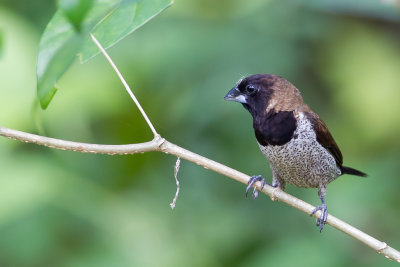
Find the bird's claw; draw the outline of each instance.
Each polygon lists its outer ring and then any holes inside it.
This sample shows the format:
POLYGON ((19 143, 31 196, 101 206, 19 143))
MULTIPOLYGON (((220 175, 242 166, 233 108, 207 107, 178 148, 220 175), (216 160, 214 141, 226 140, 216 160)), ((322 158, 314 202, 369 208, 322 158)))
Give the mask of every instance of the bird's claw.
POLYGON ((316 212, 319 210, 321 211, 321 215, 319 219, 318 217, 316 220, 316 227, 317 225, 320 229, 320 232, 322 232, 324 225, 325 224, 326 224, 328 212, 327 211, 327 207, 325 203, 322 203, 321 205, 314 208, 310 215, 311 216, 316 212))
MULTIPOLYGON (((256 175, 258 176, 251 176, 248 182, 248 184, 246 190, 246 198, 250 189, 254 184, 255 182, 260 181, 261 183, 261 190, 262 190, 266 183, 265 179, 260 175, 256 175)), ((258 192, 256 187, 255 186, 252 194, 252 198, 255 199, 258 197, 258 192)))

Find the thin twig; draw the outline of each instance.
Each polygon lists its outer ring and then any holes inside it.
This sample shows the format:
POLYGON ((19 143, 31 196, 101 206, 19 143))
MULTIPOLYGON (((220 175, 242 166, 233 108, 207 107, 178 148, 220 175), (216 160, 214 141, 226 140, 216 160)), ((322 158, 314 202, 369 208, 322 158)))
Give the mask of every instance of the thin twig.
POLYGON ((102 46, 92 33, 90 33, 90 35, 94 43, 98 46, 100 50, 106 58, 114 70, 117 74, 124 86, 126 90, 138 108, 142 114, 148 125, 153 133, 155 137, 159 135, 155 129, 153 125, 146 114, 144 110, 135 96, 127 83, 110 57, 102 46))
POLYGON ((181 164, 180 157, 178 157, 174 168, 174 176, 176 183, 177 188, 176 191, 175 195, 172 202, 170 204, 171 209, 174 209, 176 205, 177 199, 179 195, 180 187, 180 183, 177 176, 180 168, 180 162, 181 164))
MULTIPOLYGON (((156 137, 152 141, 144 143, 124 145, 112 145, 90 144, 68 141, 45 137, 6 128, 0 126, 0 136, 44 146, 65 150, 70 150, 80 152, 106 154, 114 155, 117 154, 121 155, 132 154, 154 151, 160 151, 167 154, 171 154, 204 167, 205 168, 219 173, 247 185, 250 176, 212 160, 175 145, 160 137, 156 137)), ((329 214, 326 223, 343 232, 365 244, 384 256, 389 259, 394 260, 400 263, 400 252, 389 246, 384 242, 380 241, 373 237, 329 214)), ((262 192, 278 201, 285 203, 309 215, 315 207, 310 204, 291 195, 281 190, 277 190, 269 185, 265 185, 262 192)), ((319 211, 312 216, 317 217, 321 216, 319 211)), ((260 190, 260 184, 258 181, 255 185, 260 190)))

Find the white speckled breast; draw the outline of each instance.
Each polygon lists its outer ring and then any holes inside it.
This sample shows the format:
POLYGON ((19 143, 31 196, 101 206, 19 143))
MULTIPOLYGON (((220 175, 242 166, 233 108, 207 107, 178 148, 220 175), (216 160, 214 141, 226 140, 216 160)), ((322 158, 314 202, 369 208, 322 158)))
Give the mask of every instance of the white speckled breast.
POLYGON ((332 181, 339 176, 341 172, 334 158, 325 148, 320 145, 316 139, 316 135, 312 127, 311 123, 302 112, 298 112, 297 128, 292 139, 284 145, 280 146, 274 146, 270 145, 266 146, 259 145, 262 152, 266 158, 270 161, 270 165, 274 175, 278 175, 274 179, 282 180, 298 187, 319 187, 319 185, 325 185, 332 181))

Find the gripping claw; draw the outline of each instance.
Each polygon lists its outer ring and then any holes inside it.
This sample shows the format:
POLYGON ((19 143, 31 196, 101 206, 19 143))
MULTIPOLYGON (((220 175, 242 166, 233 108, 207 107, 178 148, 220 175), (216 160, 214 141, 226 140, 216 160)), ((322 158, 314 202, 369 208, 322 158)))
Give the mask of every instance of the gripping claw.
POLYGON ((321 205, 314 208, 310 215, 311 216, 316 212, 319 210, 321 211, 321 215, 319 219, 318 217, 316 220, 316 225, 319 226, 320 232, 322 232, 325 222, 326 224, 328 212, 327 210, 327 206, 326 205, 323 197, 321 197, 322 204, 321 205))
MULTIPOLYGON (((251 176, 248 183, 246 190, 246 198, 250 189, 254 184, 255 182, 260 181, 261 183, 261 191, 266 183, 265 179, 260 175, 256 175, 258 176, 251 176)), ((255 199, 258 197, 258 192, 256 187, 255 186, 252 194, 252 198, 255 199)))

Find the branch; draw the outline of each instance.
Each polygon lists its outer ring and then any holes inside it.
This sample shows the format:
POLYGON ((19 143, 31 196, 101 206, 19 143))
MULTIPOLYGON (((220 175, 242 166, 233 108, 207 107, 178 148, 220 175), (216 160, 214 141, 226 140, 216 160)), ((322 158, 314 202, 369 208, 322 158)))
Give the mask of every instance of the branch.
MULTIPOLYGON (((228 177, 244 184, 248 183, 250 176, 212 160, 197 154, 171 143, 157 135, 152 141, 143 143, 123 145, 107 145, 83 143, 68 141, 41 136, 6 128, 0 126, 0 135, 12 139, 58 149, 97 154, 120 155, 134 154, 152 151, 159 151, 167 154, 171 154, 228 177)), ((329 214, 326 223, 356 239, 375 250, 375 251, 389 259, 396 261, 400 263, 400 252, 389 246, 384 242, 380 241, 343 221, 329 214)), ((310 204, 299 199, 279 189, 265 185, 262 192, 270 197, 273 201, 276 200, 289 205, 309 215, 314 207, 310 204)), ((317 217, 321 216, 319 211, 312 216, 317 217)), ((254 185, 260 190, 260 183, 258 182, 254 185)))

